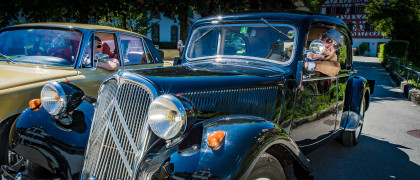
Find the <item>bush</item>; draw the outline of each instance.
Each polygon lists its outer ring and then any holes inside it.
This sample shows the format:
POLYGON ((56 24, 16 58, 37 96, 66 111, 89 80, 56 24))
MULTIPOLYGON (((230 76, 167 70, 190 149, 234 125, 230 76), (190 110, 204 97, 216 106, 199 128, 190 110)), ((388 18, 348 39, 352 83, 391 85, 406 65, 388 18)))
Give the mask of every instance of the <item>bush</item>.
MULTIPOLYGON (((408 52, 409 43, 408 41, 400 40, 391 40, 386 44, 385 49, 384 48, 386 55, 384 56, 388 58, 391 57, 396 57, 401 59, 406 60, 408 52)), ((403 62, 405 62, 404 60, 403 62)))
POLYGON ((366 51, 368 47, 368 43, 364 43, 366 42, 362 43, 359 45, 359 55, 363 55, 365 51, 366 51))
POLYGON ((388 62, 388 58, 390 58, 386 56, 385 49, 386 44, 384 43, 385 44, 380 44, 378 56, 379 57, 379 61, 384 64, 387 64, 388 62))
POLYGON ((177 49, 177 42, 153 42, 154 44, 159 46, 159 49, 177 49))

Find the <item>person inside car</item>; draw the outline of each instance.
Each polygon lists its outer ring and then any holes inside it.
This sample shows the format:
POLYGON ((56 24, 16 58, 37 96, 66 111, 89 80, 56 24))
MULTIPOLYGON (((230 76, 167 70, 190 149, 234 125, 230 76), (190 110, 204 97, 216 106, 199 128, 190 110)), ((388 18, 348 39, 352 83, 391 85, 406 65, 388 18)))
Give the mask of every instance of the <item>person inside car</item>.
MULTIPOLYGON (((97 67, 100 67, 109 70, 117 70, 119 67, 119 62, 117 59, 113 58, 109 58, 109 59, 105 61, 101 60, 94 61, 97 63, 97 67)), ((95 55, 101 56, 104 55, 103 52, 103 45, 101 40, 99 37, 95 36, 95 42, 94 51, 95 55)))
POLYGON ((331 77, 337 75, 341 68, 340 64, 337 60, 337 56, 336 52, 338 48, 342 46, 343 42, 343 38, 338 31, 334 30, 335 29, 331 29, 327 31, 320 37, 318 39, 324 42, 325 46, 324 52, 321 54, 315 54, 311 52, 307 53, 305 61, 305 69, 310 73, 319 72, 326 75, 331 76, 331 77))

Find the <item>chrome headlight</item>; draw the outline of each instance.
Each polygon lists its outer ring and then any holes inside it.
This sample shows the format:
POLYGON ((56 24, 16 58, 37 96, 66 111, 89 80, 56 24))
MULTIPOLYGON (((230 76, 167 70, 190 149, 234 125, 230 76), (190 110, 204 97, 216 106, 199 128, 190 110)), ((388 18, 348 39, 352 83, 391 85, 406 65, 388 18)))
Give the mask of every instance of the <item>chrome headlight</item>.
POLYGON ((71 111, 75 109, 82 103, 84 94, 82 90, 76 86, 71 84, 53 81, 46 84, 43 88, 41 92, 41 102, 45 110, 52 115, 56 116, 60 116, 71 111))
POLYGON ((174 138, 178 136, 184 132, 188 124, 189 114, 193 114, 190 106, 186 107, 183 105, 188 105, 180 101, 177 97, 167 94, 166 95, 162 95, 156 98, 150 105, 148 111, 148 123, 154 133, 161 138, 168 140, 174 138))
POLYGON ((52 115, 60 115, 64 113, 66 109, 66 106, 67 102, 65 92, 61 85, 57 82, 50 82, 44 86, 41 92, 41 101, 44 107, 44 109, 52 115))

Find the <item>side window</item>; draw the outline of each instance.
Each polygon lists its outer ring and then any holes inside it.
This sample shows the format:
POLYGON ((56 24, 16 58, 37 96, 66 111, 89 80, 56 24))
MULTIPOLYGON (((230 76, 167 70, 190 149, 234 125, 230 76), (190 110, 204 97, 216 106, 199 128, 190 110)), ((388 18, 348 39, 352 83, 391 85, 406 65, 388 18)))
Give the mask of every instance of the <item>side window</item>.
POLYGON ((95 33, 95 35, 90 37, 90 40, 87 47, 83 60, 83 66, 86 67, 92 67, 92 58, 99 55, 106 55, 111 59, 118 59, 118 50, 115 39, 116 35, 113 33, 95 33), (92 49, 93 46, 93 51, 92 49))
POLYGON ((145 51, 144 50, 143 43, 141 39, 137 37, 129 36, 125 35, 121 35, 120 37, 121 41, 121 50, 123 57, 125 66, 126 65, 148 64, 148 62, 145 51))
MULTIPOLYGON (((311 77, 313 76, 318 77, 327 76, 332 77, 337 75, 340 71, 342 67, 346 68, 345 67, 347 57, 346 52, 346 48, 344 37, 340 32, 334 29, 323 26, 312 25, 308 33, 306 45, 307 52, 304 61, 304 71, 305 77, 311 77), (309 49, 312 44, 312 47, 319 46, 321 41, 324 46, 323 51, 316 52, 313 48, 309 49)), ((323 49, 321 48, 315 48, 318 49, 323 49)))
POLYGON ((118 59, 118 52, 116 42, 116 35, 112 33, 95 33, 95 42, 96 40, 97 42, 99 37, 100 43, 98 44, 96 41, 95 47, 94 46, 95 53, 100 53, 108 55, 111 58, 118 59), (100 44, 100 48, 99 46, 100 44))

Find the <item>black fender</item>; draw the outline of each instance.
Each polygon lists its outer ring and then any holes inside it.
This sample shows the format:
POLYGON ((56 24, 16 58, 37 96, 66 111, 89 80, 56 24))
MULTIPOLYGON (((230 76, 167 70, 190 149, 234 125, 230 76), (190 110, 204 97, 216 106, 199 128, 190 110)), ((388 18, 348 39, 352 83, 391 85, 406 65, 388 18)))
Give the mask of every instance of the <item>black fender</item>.
POLYGON ((49 114, 42 106, 38 111, 34 111, 28 108, 20 115, 15 124, 14 131, 11 135, 10 140, 12 150, 21 156, 43 167, 59 177, 63 179, 79 179, 82 169, 84 157, 84 153, 86 148, 94 112, 94 106, 84 100, 70 115, 73 119, 72 123, 68 125, 61 124, 59 120, 49 114))
POLYGON ((373 88, 376 81, 366 79, 362 77, 358 76, 351 76, 347 81, 347 85, 346 85, 344 105, 343 114, 340 125, 340 128, 347 130, 352 130, 358 127, 360 123, 363 123, 363 118, 360 119, 350 115, 343 115, 349 113, 353 113, 360 116, 361 108, 361 103, 364 98, 366 101, 365 111, 369 106, 370 98, 370 94, 373 93, 373 88))
MULTIPOLYGON (((204 174, 208 177, 217 177, 223 179, 242 179, 247 177, 255 165, 259 158, 264 152, 268 152, 278 159, 282 163, 291 160, 298 163, 302 168, 306 170, 307 176, 310 176, 312 170, 307 160, 294 141, 290 139, 285 131, 281 129, 275 124, 267 121, 261 117, 236 115, 234 116, 226 116, 212 119, 203 122, 202 127, 201 143, 196 151, 184 151, 181 149, 193 149, 181 144, 177 151, 170 156, 169 161, 170 172, 172 176, 183 178, 191 177, 200 174, 204 174), (213 150, 207 145, 208 141, 207 138, 210 133, 221 130, 226 133, 222 146, 217 150, 213 150)), ((199 136, 197 133, 189 136, 199 136)))

